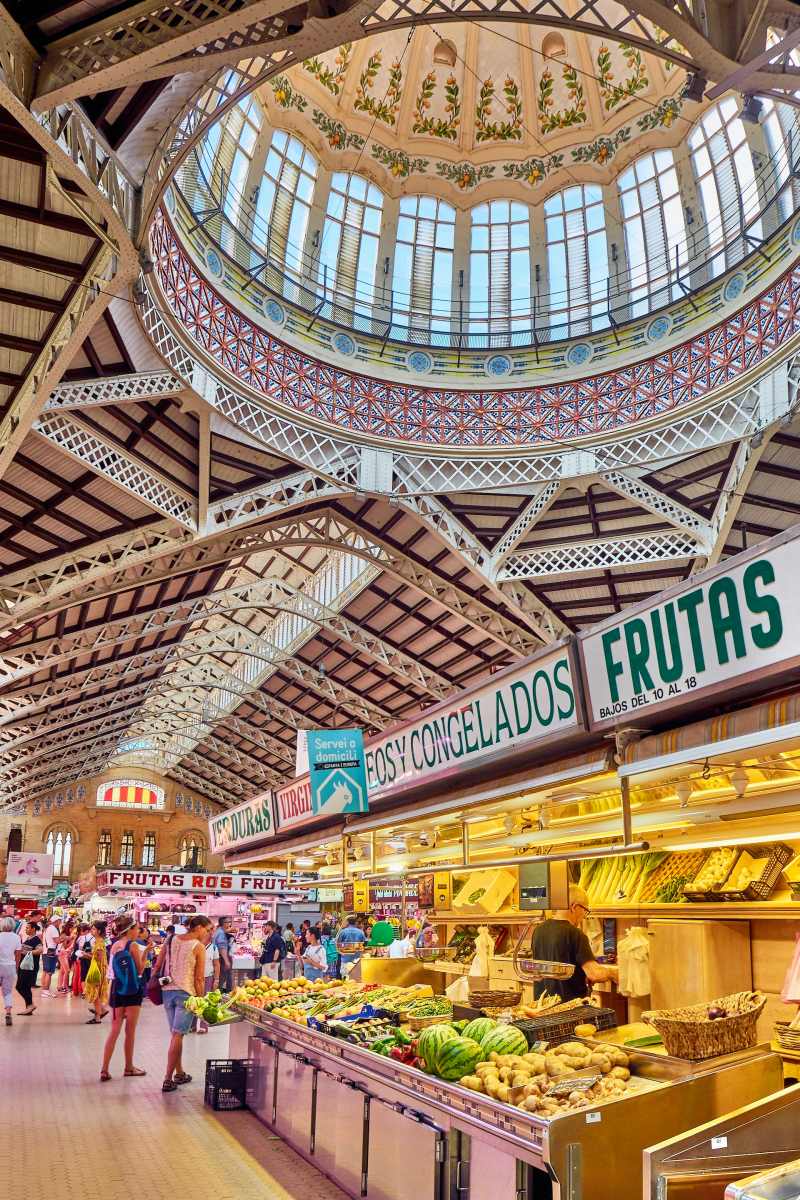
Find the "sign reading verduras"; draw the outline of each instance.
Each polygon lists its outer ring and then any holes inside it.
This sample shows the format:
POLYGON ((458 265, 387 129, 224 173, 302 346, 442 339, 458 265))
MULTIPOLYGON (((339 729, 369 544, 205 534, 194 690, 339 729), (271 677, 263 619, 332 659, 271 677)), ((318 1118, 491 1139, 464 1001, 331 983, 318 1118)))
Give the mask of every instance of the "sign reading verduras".
POLYGON ((274 820, 272 806, 272 793, 267 791, 236 807, 214 817, 209 822, 209 830, 212 853, 224 853, 257 843, 274 834, 274 820))
POLYGON ((111 869, 97 872, 97 890, 101 895, 116 891, 190 892, 196 894, 208 894, 223 893, 227 895, 262 894, 290 894, 285 877, 261 874, 201 873, 175 871, 111 869))
POLYGON ((746 685, 789 670, 800 654, 800 623, 797 612, 800 571, 800 535, 795 532, 770 541, 666 592, 655 602, 637 606, 582 636, 581 645, 592 725, 605 727, 692 701, 714 688, 746 685))

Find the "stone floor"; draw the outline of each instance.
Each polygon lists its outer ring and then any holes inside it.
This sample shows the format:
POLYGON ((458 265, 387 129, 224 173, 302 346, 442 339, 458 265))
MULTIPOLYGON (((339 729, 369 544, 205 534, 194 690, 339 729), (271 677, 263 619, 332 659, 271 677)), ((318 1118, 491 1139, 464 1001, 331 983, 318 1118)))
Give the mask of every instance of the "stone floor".
POLYGON ((146 1078, 124 1078, 121 1040, 112 1063, 113 1081, 101 1085, 97 1079, 109 1018, 100 1026, 86 1026, 86 1004, 72 998, 42 999, 36 991, 38 1010, 31 1018, 15 1017, 12 1029, 0 1024, 0 1178, 27 1200, 130 1200, 133 1195, 155 1200, 343 1200, 345 1195, 246 1112, 216 1114, 202 1104, 205 1059, 227 1056, 228 1030, 214 1030, 206 1036, 189 1035, 185 1041, 184 1067, 195 1077, 192 1083, 166 1095, 161 1092, 167 1037, 164 1013, 145 1002, 138 1029, 136 1063, 148 1072, 146 1078))

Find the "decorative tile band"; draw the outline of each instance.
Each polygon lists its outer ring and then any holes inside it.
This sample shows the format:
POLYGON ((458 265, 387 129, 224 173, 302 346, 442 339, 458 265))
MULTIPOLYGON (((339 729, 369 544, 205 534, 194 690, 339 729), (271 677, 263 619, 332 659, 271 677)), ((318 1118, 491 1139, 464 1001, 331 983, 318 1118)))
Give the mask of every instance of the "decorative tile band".
MULTIPOLYGON (((763 293, 731 317, 694 338, 630 366, 565 383, 491 390, 429 387, 371 378, 318 360, 268 334, 227 301, 197 270, 181 245, 162 208, 151 230, 153 254, 162 292, 174 315, 202 350, 248 387, 290 410, 347 431, 430 446, 519 446, 582 437, 626 427, 704 398, 765 361, 800 330, 800 264, 795 264, 763 293)), ((414 362, 412 369, 425 371, 428 363, 414 362)))

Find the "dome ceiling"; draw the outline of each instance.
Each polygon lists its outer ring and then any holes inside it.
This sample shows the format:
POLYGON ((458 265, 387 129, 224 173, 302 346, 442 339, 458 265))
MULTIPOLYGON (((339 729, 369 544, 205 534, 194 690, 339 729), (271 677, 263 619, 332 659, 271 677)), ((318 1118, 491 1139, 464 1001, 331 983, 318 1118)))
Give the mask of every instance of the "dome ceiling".
POLYGON ((637 151, 672 130, 671 143, 680 138, 684 69, 637 47, 579 33, 511 23, 482 24, 464 22, 441 27, 423 26, 365 39, 309 59, 270 81, 261 94, 273 124, 294 129, 332 165, 351 170, 355 160, 386 187, 415 176, 468 193, 487 181, 516 182, 525 188, 535 187, 553 175, 602 170, 634 142, 637 151))

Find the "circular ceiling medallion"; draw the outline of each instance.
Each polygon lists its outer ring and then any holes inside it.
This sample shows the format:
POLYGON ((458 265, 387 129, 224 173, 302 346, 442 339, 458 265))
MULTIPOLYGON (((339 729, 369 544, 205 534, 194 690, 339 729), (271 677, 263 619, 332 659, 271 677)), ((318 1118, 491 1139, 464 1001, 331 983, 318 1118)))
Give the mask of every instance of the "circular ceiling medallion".
POLYGON ((223 266, 221 258, 217 251, 212 247, 207 250, 205 256, 206 264, 212 276, 216 278, 221 278, 223 273, 223 266))
POLYGON ((594 352, 591 344, 587 343, 576 343, 569 347, 566 353, 566 360, 568 364, 575 367, 579 367, 584 365, 591 361, 594 352))
POLYGON ((794 245, 800 245, 800 218, 798 218, 793 225, 791 233, 791 240, 794 245))
POLYGON ((422 350, 417 349, 408 353, 406 357, 406 364, 408 369, 418 374, 425 374, 430 372, 433 367, 433 360, 430 354, 422 350))
POLYGON ((331 339, 331 345, 336 352, 347 357, 352 357, 356 351, 356 344, 353 338, 349 334, 342 332, 336 332, 331 339))
POLYGON ((488 358, 485 363, 485 371, 488 376, 494 378, 499 378, 507 376, 511 374, 513 368, 513 364, 511 358, 504 354, 495 354, 488 358))
POLYGON ((746 278, 743 272, 736 272, 727 280, 722 290, 722 297, 725 302, 733 302, 741 295, 746 285, 746 278))
POLYGON ((648 325, 645 332, 647 342, 655 342, 661 340, 669 334, 672 328, 673 323, 672 318, 668 315, 662 314, 652 320, 648 325))
POLYGON ((172 186, 170 186, 165 190, 164 199, 167 209, 170 214, 174 214, 176 207, 176 197, 172 186))
POLYGON ((286 313, 283 307, 274 299, 269 299, 264 306, 264 311, 269 320, 282 327, 286 320, 286 313))

